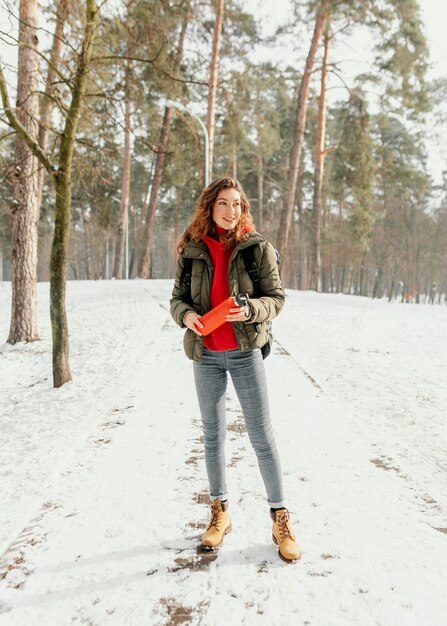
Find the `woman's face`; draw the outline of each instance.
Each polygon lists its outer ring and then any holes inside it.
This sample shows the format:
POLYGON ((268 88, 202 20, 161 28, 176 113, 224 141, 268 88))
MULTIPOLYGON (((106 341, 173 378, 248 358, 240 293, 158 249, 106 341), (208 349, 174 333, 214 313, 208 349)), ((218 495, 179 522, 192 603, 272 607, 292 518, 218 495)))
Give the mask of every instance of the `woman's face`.
POLYGON ((233 188, 225 188, 220 191, 216 200, 213 206, 212 218, 216 225, 227 230, 232 230, 236 225, 241 215, 241 205, 240 192, 233 188))

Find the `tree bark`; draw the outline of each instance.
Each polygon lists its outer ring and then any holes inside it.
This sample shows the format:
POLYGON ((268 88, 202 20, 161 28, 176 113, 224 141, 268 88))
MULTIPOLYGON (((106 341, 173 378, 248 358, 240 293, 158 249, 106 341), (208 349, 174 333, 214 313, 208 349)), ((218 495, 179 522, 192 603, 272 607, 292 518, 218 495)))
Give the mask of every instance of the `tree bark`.
MULTIPOLYGON (((18 134, 15 148, 16 174, 14 185, 14 199, 12 209, 12 261, 11 265, 12 299, 10 328, 7 342, 12 344, 23 341, 35 341, 39 339, 37 328, 36 311, 37 254, 39 203, 38 202, 38 172, 39 164, 37 159, 23 139, 18 134)), ((21 0, 19 7, 19 31, 18 74, 16 108, 16 116, 31 139, 36 142, 38 137, 38 114, 39 110, 38 91, 38 83, 39 69, 38 56, 35 50, 38 44, 36 32, 38 25, 38 4, 36 0, 21 0)))
MULTIPOLYGON (((56 14, 56 22, 50 59, 45 86, 45 91, 44 96, 41 101, 39 127, 39 143, 42 149, 47 153, 53 106, 53 101, 51 98, 53 90, 53 85, 57 75, 56 68, 58 67, 61 53, 65 22, 69 11, 69 0, 59 0, 57 5, 56 14)), ((45 170, 41 163, 39 166, 38 185, 38 197, 37 204, 39 214, 42 201, 44 178, 45 170)))
POLYGON ((384 272, 383 269, 383 257, 379 259, 379 263, 376 267, 372 292, 372 300, 380 296, 380 287, 384 272))
MULTIPOLYGON (((113 277, 117 279, 123 278, 123 262, 126 224, 128 223, 128 210, 130 191, 131 161, 130 127, 131 115, 130 88, 129 84, 130 69, 128 64, 125 73, 125 84, 124 89, 125 97, 124 140, 123 168, 120 203, 120 210, 114 262, 113 277)), ((127 275, 127 267, 126 269, 126 277, 127 275)))
POLYGON ((208 97, 207 120, 207 128, 209 140, 209 172, 210 180, 212 180, 214 148, 215 122, 215 114, 218 78, 218 71, 221 35, 223 22, 224 10, 224 0, 215 0, 215 18, 212 51, 210 66, 210 73, 208 97))
POLYGON ((51 252, 50 271, 50 312, 53 341, 53 381, 54 387, 59 387, 72 379, 69 364, 69 347, 68 326, 65 305, 66 277, 68 246, 70 230, 71 190, 71 180, 72 160, 77 127, 81 113, 86 89, 87 77, 92 50, 94 34, 97 20, 97 8, 94 0, 86 0, 86 22, 82 47, 77 64, 77 68, 73 83, 72 98, 66 119, 61 141, 59 160, 59 166, 55 176, 56 180, 56 197, 55 226, 51 252))
POLYGON ((232 155, 231 164, 232 178, 236 180, 237 178, 237 147, 236 143, 232 143, 232 155))
MULTIPOLYGON (((54 387, 59 387, 72 378, 69 366, 69 349, 68 326, 65 305, 67 253, 70 227, 70 207, 71 173, 60 169, 57 176, 56 191, 56 217, 50 264, 50 312, 53 342, 53 381, 54 387)), ((64 157, 66 163, 68 158, 64 157)))
POLYGON ((312 269, 311 288, 321 293, 322 285, 321 250, 320 242, 321 234, 321 216, 325 150, 326 101, 326 87, 327 69, 330 35, 326 32, 324 38, 324 52, 321 76, 316 144, 314 193, 313 200, 312 227, 312 269))
POLYGON ((318 10, 313 34, 299 91, 294 133, 290 154, 290 161, 287 175, 286 192, 281 212, 280 223, 277 238, 277 247, 283 259, 287 247, 292 220, 300 164, 307 112, 307 103, 310 79, 318 45, 326 21, 325 4, 323 1, 318 10))
POLYGON ((172 254, 171 263, 171 270, 170 277, 175 276, 175 272, 177 257, 177 253, 176 248, 179 238, 179 220, 180 216, 179 213, 179 209, 177 206, 175 215, 174 238, 174 250, 172 254))
POLYGON ((107 281, 108 277, 108 259, 109 241, 108 234, 106 234, 105 249, 104 255, 103 270, 103 276, 107 281))
POLYGON ((303 224, 301 223, 298 230, 299 244, 300 269, 299 290, 309 290, 308 260, 307 249, 307 244, 303 224))
POLYGON ((163 171, 165 155, 169 142, 170 126, 172 115, 172 108, 166 107, 165 109, 158 152, 156 159, 155 172, 151 190, 149 203, 147 209, 146 228, 145 233, 143 254, 140 259, 138 270, 138 277, 143 278, 147 278, 149 274, 149 267, 151 255, 151 249, 155 220, 158 197, 163 171))
POLYGON ((263 162, 263 158, 260 149, 257 156, 257 180, 258 202, 258 206, 257 227, 260 232, 263 232, 264 225, 263 222, 264 200, 264 181, 263 162))
MULTIPOLYGON (((137 274, 139 278, 147 278, 150 274, 151 247, 152 243, 159 192, 163 173, 165 154, 167 150, 169 142, 171 118, 172 118, 172 108, 165 107, 164 117, 161 132, 158 152, 155 164, 155 169, 147 212, 143 254, 140 259, 137 274)), ((181 29, 177 51, 176 60, 176 67, 180 66, 183 55, 184 42, 190 14, 186 14, 181 29)))
POLYGON ((83 233, 84 247, 85 273, 87 280, 91 280, 92 276, 91 260, 92 260, 91 248, 90 225, 90 219, 83 210, 81 212, 82 226, 83 233))

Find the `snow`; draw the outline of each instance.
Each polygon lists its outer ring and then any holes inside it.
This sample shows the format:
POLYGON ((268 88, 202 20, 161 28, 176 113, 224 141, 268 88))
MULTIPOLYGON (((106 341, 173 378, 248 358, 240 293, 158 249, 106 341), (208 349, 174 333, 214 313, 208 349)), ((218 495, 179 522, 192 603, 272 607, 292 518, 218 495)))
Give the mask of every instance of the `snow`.
MULTIPOLYGON (((444 625, 447 606, 444 581, 447 570, 446 351, 447 307, 393 303, 357 297, 288 291, 285 310, 274 322, 274 353, 266 361, 273 422, 282 465, 287 503, 302 552, 302 560, 290 565, 279 559, 271 537, 271 524, 262 481, 232 386, 228 391, 227 471, 233 532, 227 535, 218 554, 202 554, 196 549, 208 518, 207 487, 200 422, 191 365, 182 352, 182 331, 171 321, 168 310, 172 280, 68 282, 67 295, 73 381, 56 390, 52 388, 48 284, 38 284, 38 317, 41 342, 0 347, 0 510, 0 626, 88 624, 126 626, 181 624, 221 625, 226 624, 341 626, 444 625)), ((10 284, 0 284, 0 337, 6 338, 9 326, 10 284)))

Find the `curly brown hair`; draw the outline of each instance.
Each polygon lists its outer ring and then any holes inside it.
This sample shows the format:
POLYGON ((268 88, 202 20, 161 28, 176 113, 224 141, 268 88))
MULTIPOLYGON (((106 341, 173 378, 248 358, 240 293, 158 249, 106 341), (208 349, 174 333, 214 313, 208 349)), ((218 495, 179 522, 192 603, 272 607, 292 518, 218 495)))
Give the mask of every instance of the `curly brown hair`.
POLYGON ((248 200, 239 181, 229 177, 221 177, 211 182, 207 187, 203 189, 197 203, 195 212, 192 220, 185 230, 177 247, 177 251, 180 255, 185 248, 189 241, 193 240, 197 241, 201 240, 206 236, 214 236, 216 233, 216 226, 212 217, 214 204, 218 196, 222 189, 232 188, 236 190, 240 193, 241 206, 241 215, 234 229, 228 232, 221 240, 224 245, 229 249, 233 247, 239 242, 243 240, 246 233, 254 228, 252 216, 250 212, 250 205, 248 200))

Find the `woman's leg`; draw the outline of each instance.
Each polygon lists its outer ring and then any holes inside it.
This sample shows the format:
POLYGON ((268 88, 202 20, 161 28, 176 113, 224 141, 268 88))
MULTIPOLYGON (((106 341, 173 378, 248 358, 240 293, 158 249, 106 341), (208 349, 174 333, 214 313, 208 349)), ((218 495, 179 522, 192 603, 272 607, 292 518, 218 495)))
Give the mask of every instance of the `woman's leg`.
POLYGON ((232 378, 234 386, 240 402, 249 437, 256 454, 261 474, 267 493, 267 500, 270 507, 275 508, 284 508, 284 498, 280 460, 274 437, 270 416, 267 385, 262 357, 260 350, 244 353, 237 351, 227 351, 227 366, 232 378))
POLYGON ((225 393, 227 385, 227 372, 222 366, 224 353, 214 352, 204 349, 203 361, 193 363, 194 376, 198 400, 201 413, 203 427, 205 448, 205 461, 209 484, 211 501, 217 499, 224 501, 228 498, 225 476, 225 452, 224 448, 226 433, 225 398, 225 393))

